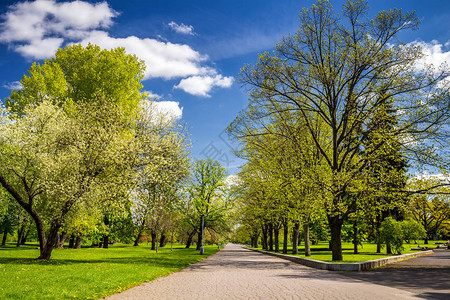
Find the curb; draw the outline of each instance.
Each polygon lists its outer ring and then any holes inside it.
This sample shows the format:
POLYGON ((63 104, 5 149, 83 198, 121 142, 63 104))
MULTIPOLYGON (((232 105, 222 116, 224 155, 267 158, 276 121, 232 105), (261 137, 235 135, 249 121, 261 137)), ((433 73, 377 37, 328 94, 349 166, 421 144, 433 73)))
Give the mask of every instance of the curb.
POLYGON ((281 258, 310 267, 318 269, 328 270, 335 271, 362 271, 378 267, 386 264, 395 262, 406 259, 428 255, 433 253, 433 250, 424 251, 420 252, 394 256, 361 262, 355 263, 330 263, 312 259, 289 255, 277 253, 254 249, 246 247, 246 249, 257 252, 281 258))

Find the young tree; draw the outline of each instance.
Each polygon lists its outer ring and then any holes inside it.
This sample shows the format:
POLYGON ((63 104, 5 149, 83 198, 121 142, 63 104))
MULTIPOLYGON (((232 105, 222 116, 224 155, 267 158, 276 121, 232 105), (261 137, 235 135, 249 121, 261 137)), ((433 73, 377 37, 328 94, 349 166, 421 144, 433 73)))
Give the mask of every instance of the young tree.
POLYGON ((202 251, 204 232, 204 228, 210 223, 222 219, 228 205, 226 195, 225 186, 226 172, 224 168, 216 161, 208 159, 206 160, 201 159, 196 161, 191 181, 188 188, 190 196, 193 201, 200 218, 197 220, 199 225, 197 250, 202 251))

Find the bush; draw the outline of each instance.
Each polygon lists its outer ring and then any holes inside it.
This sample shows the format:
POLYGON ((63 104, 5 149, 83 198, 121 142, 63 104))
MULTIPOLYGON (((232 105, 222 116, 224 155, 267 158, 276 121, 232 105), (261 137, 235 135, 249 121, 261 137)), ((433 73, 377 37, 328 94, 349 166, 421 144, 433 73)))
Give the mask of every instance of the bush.
POLYGON ((400 254, 404 250, 403 245, 403 240, 404 236, 403 231, 402 224, 391 217, 387 217, 381 224, 380 231, 380 238, 386 245, 388 255, 392 253, 396 254, 400 254))
POLYGON ((411 219, 403 221, 402 220, 401 224, 403 235, 403 240, 407 242, 409 244, 410 240, 415 240, 421 237, 425 237, 426 236, 426 232, 422 225, 415 221, 411 219))

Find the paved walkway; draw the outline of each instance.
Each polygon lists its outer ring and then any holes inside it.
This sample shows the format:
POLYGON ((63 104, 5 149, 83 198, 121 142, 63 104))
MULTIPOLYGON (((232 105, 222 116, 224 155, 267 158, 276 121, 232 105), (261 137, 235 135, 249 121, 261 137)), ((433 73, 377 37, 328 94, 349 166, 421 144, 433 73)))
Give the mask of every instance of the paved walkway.
POLYGON ((429 298, 446 300, 450 298, 450 250, 439 250, 429 255, 397 262, 372 270, 361 272, 353 272, 341 273, 344 275, 369 282, 388 286, 409 291, 419 295, 423 298, 429 298))
POLYGON ((424 299, 411 292, 356 279, 329 271, 313 269, 278 258, 262 254, 245 249, 241 245, 228 244, 224 249, 206 259, 183 270, 141 285, 110 297, 108 299, 222 299, 377 299, 424 299))

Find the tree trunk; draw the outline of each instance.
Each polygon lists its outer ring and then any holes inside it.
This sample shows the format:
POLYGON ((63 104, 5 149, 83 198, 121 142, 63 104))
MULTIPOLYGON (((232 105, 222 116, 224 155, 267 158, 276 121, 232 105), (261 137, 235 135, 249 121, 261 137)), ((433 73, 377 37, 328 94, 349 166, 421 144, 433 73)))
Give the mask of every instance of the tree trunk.
POLYGON ((16 247, 20 247, 20 246, 22 243, 22 241, 25 229, 25 224, 23 220, 21 223, 21 225, 18 231, 18 238, 17 242, 16 247))
POLYGON ((279 252, 279 228, 278 226, 274 226, 274 232, 275 242, 274 240, 275 246, 275 252, 279 252))
POLYGON ((156 233, 153 233, 152 231, 151 235, 152 241, 151 250, 156 250, 156 246, 157 240, 156 241, 157 236, 156 238, 156 233))
POLYGON ((66 241, 67 233, 65 232, 63 232, 58 243, 57 248, 62 249, 64 245, 65 239, 66 241))
POLYGON ((108 249, 109 247, 109 235, 104 235, 103 238, 103 247, 104 249, 108 249))
POLYGON ((1 246, 5 246, 6 245, 6 241, 8 233, 8 230, 6 229, 4 229, 2 241, 1 246))
POLYGON ((268 224, 267 226, 266 224, 262 226, 262 235, 263 233, 261 244, 262 242, 262 249, 264 250, 268 250, 268 224))
POLYGON ((343 260, 342 250, 341 237, 341 231, 343 223, 343 218, 340 216, 330 216, 329 214, 328 219, 329 224, 331 231, 331 242, 332 260, 335 261, 339 261, 343 260))
POLYGON ((392 252, 391 245, 389 241, 386 241, 386 250, 387 254, 392 254, 392 252))
POLYGON ((29 234, 30 233, 30 229, 28 229, 25 233, 23 237, 22 238, 21 245, 25 245, 26 242, 29 234))
POLYGON ((71 248, 74 248, 75 240, 75 236, 76 235, 72 234, 69 240, 69 246, 67 247, 71 248))
POLYGON ((376 236, 377 248, 376 253, 381 253, 381 244, 382 246, 380 235, 380 225, 381 221, 379 216, 377 216, 376 221, 376 236))
POLYGON ((184 248, 188 248, 186 249, 190 248, 190 247, 192 243, 193 238, 195 234, 195 231, 194 231, 190 233, 189 232, 188 238, 186 243, 186 247, 184 248))
POLYGON ((52 221, 46 243, 45 242, 44 249, 41 249, 41 253, 38 259, 43 259, 47 260, 50 259, 52 251, 54 247, 57 238, 60 225, 57 221, 52 221))
POLYGON ((308 222, 304 222, 303 226, 304 234, 305 252, 305 256, 311 256, 310 239, 310 233, 309 224, 308 222))
POLYGON ((163 233, 162 233, 160 238, 160 242, 159 246, 161 247, 165 247, 166 243, 166 235, 163 233))
POLYGON ((79 234, 76 238, 76 240, 75 244, 74 249, 81 249, 82 241, 83 234, 79 234))
POLYGON ((268 229, 269 237, 269 251, 273 251, 273 243, 274 245, 273 237, 273 224, 271 223, 269 223, 269 231, 268 229))
POLYGON ((284 231, 283 232, 283 236, 284 240, 283 241, 283 249, 282 253, 285 254, 287 254, 288 244, 288 232, 289 228, 288 227, 288 223, 286 222, 284 222, 283 227, 284 231))
MULTIPOLYGON (((109 235, 107 234, 106 233, 103 237, 103 247, 104 249, 108 249, 109 245, 109 235)), ((104 217, 104 222, 105 226, 109 229, 110 222, 109 217, 106 213, 104 217)))
POLYGON ((429 235, 426 235, 424 239, 424 244, 428 244, 428 239, 429 241, 428 236, 429 235))
POLYGON ((199 228, 197 241, 197 245, 196 250, 200 250, 201 245, 203 241, 202 240, 204 227, 203 220, 203 215, 200 217, 199 228))
POLYGON ((293 233, 293 238, 292 236, 293 242, 293 246, 292 253, 294 254, 298 254, 298 243, 299 237, 300 225, 299 221, 295 221, 297 222, 294 222, 293 233))
POLYGON ((155 238, 156 242, 155 245, 156 243, 156 253, 158 253, 159 247, 158 239, 159 237, 157 233, 156 236, 156 240, 155 238))
POLYGON ((138 246, 139 244, 139 242, 142 236, 142 232, 140 230, 134 242, 134 246, 138 246))
POLYGON ((357 225, 357 221, 356 218, 353 222, 353 238, 354 250, 354 254, 358 254, 358 234, 357 229, 358 231, 357 225))

